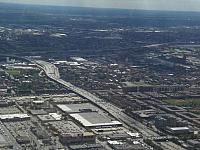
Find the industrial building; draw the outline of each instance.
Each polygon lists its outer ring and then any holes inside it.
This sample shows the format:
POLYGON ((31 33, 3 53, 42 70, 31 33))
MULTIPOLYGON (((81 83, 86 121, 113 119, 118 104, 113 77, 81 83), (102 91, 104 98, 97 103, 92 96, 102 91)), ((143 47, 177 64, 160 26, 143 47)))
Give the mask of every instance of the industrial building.
POLYGON ((176 127, 176 122, 177 124, 176 118, 170 115, 160 115, 156 117, 155 118, 155 126, 160 129, 165 129, 167 127, 176 127))
POLYGON ((188 127, 167 127, 167 129, 171 134, 176 135, 181 135, 193 133, 193 131, 188 127))
POLYGON ((30 119, 30 116, 26 114, 7 114, 3 115, 0 115, 0 120, 3 121, 20 121, 30 119))
POLYGON ((47 125, 52 132, 52 133, 58 135, 60 140, 63 144, 80 143, 94 143, 96 138, 95 134, 92 132, 90 132, 85 129, 78 126, 74 123, 70 121, 55 121, 57 122, 52 122, 46 123, 46 127, 47 125))
POLYGON ((14 147, 9 143, 8 142, 3 134, 0 134, 0 149, 4 149, 11 148, 14 147))
POLYGON ((50 114, 42 115, 37 115, 38 119, 42 122, 55 121, 57 121, 61 120, 61 115, 60 115, 56 113, 48 113, 50 114))
POLYGON ((108 141, 108 145, 114 149, 115 150, 145 150, 145 148, 139 143, 141 142, 135 141, 131 144, 125 141, 108 141))
POLYGON ((123 126, 121 125, 123 124, 118 121, 113 120, 104 115, 100 114, 96 112, 88 112, 84 113, 80 113, 72 114, 69 115, 80 123, 85 127, 90 127, 95 128, 104 127, 121 126, 123 126))
POLYGON ((70 145, 69 148, 71 150, 105 150, 102 145, 98 144, 83 144, 79 145, 81 144, 78 144, 74 145, 70 145))
POLYGON ((171 86, 165 85, 153 85, 147 84, 143 82, 134 82, 136 83, 128 82, 124 82, 122 83, 122 87, 125 93, 126 92, 170 92, 183 91, 185 88, 185 86, 179 85, 169 85, 171 86))
POLYGON ((75 113, 90 112, 98 112, 99 110, 98 108, 93 105, 89 103, 82 103, 78 104, 64 104, 66 105, 62 104, 56 106, 64 112, 70 114, 75 113))

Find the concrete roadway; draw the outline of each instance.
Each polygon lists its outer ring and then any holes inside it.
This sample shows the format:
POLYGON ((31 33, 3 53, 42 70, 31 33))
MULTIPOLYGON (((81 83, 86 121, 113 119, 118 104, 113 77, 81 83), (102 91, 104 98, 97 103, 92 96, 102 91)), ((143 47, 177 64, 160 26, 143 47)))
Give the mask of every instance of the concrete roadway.
POLYGON ((48 77, 56 82, 61 84, 67 88, 68 89, 91 101, 91 102, 95 104, 106 111, 114 117, 119 120, 124 124, 132 129, 135 129, 139 131, 143 136, 148 137, 158 137, 159 135, 153 131, 151 130, 141 123, 130 117, 124 113, 123 113, 121 109, 101 99, 85 90, 84 90, 73 85, 72 84, 61 79, 60 76, 58 68, 54 65, 48 62, 43 61, 39 60, 33 60, 35 61, 31 61, 34 63, 45 72, 48 77))
MULTIPOLYGON (((117 119, 122 122, 125 127, 127 127, 127 126, 131 129, 135 129, 142 134, 144 140, 145 139, 149 138, 147 139, 161 138, 161 137, 161 136, 144 125, 138 121, 130 117, 124 113, 121 109, 117 107, 112 104, 105 101, 87 91, 75 86, 70 83, 65 81, 60 78, 59 70, 55 65, 48 62, 36 60, 37 61, 31 61, 34 63, 40 68, 44 71, 47 76, 48 77, 52 80, 63 85, 64 86, 68 89, 81 96, 89 100, 97 106, 104 110, 117 119)), ((168 142, 166 143, 163 143, 160 145, 163 149, 186 150, 173 142, 168 142)), ((163 138, 168 138, 167 135, 166 137, 162 137, 163 138)))

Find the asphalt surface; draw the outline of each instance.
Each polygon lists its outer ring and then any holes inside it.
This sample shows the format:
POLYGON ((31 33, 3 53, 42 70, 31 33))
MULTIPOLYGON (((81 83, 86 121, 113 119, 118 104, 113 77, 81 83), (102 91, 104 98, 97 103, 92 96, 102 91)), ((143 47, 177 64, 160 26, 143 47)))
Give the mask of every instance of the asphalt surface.
POLYGON ((121 109, 103 100, 87 91, 75 86, 70 83, 65 81, 60 78, 59 70, 55 65, 48 62, 43 61, 39 60, 33 60, 35 61, 31 61, 34 63, 44 71, 48 77, 56 82, 61 84, 64 86, 68 89, 91 101, 91 102, 95 104, 99 107, 103 109, 127 126, 128 126, 132 129, 136 129, 137 130, 145 137, 155 137, 159 136, 158 134, 151 130, 147 127, 146 126, 125 114, 121 109))

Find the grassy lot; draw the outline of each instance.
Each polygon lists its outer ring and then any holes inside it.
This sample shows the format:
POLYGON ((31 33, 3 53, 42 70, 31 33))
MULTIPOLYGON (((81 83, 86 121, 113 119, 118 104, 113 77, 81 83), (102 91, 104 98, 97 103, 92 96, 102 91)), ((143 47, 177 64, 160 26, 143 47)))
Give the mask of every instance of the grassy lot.
POLYGON ((163 101, 170 105, 174 105, 183 107, 187 107, 191 109, 188 110, 193 113, 198 114, 200 115, 200 99, 183 99, 185 100, 181 99, 168 99, 170 100, 165 100, 163 101))
POLYGON ((21 73, 22 72, 18 69, 10 69, 6 70, 7 73, 13 76, 19 76, 21 73))
POLYGON ((185 107, 200 108, 200 99, 183 99, 185 100, 181 99, 171 99, 167 100, 164 100, 164 102, 169 103, 167 104, 173 105, 185 107))

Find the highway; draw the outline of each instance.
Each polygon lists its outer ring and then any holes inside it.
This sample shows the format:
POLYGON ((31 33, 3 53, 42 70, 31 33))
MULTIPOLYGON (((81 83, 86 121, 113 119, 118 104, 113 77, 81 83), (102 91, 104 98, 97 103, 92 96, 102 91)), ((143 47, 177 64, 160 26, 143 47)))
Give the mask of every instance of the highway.
POLYGON ((60 78, 59 70, 58 69, 55 65, 45 61, 37 60, 33 60, 30 62, 34 63, 45 72, 46 76, 58 83, 62 84, 64 86, 68 89, 74 92, 87 99, 99 107, 106 111, 111 115, 120 121, 126 126, 127 126, 132 129, 136 129, 138 131, 145 137, 158 137, 159 135, 138 121, 137 121, 134 119, 125 114, 121 109, 103 100, 87 91, 75 86, 70 83, 65 81, 60 78))

